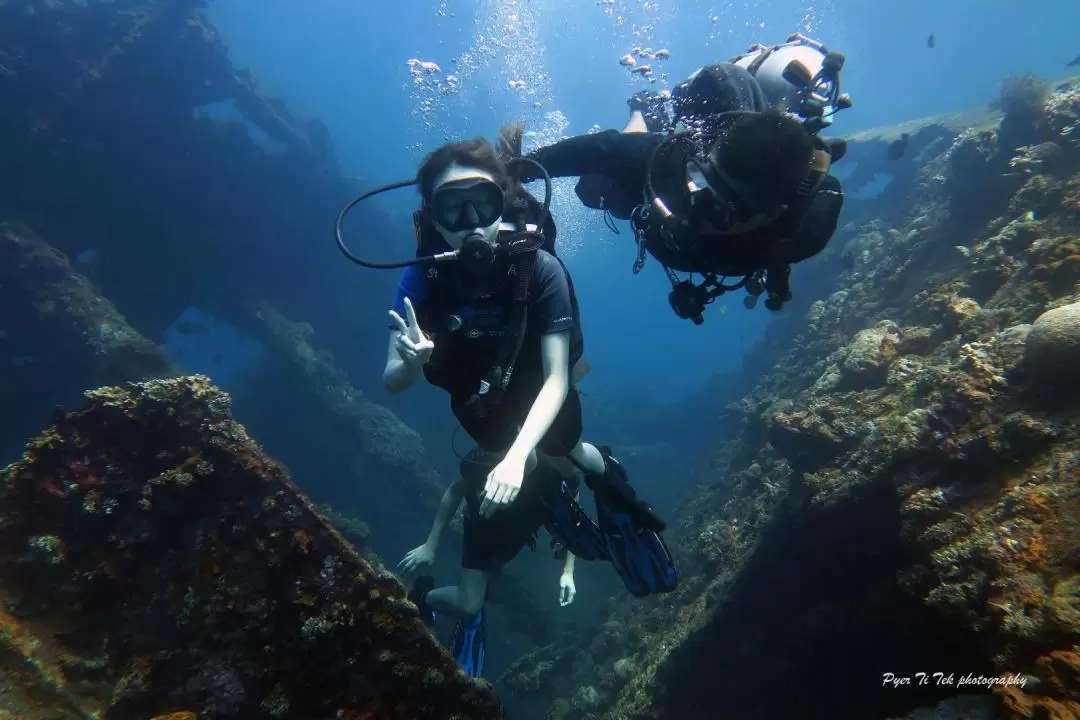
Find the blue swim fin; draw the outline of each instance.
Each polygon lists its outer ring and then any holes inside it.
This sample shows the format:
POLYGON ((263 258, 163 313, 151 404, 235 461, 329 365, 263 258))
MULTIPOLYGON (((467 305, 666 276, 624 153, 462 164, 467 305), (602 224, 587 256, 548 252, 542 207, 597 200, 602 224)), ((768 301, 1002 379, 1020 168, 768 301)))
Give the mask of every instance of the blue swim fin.
POLYGON ((594 494, 598 528, 605 538, 611 561, 629 591, 639 597, 673 591, 677 585, 677 570, 669 550, 659 533, 667 526, 647 504, 637 498, 620 463, 611 456, 609 448, 600 448, 606 464, 606 471, 602 476, 590 473, 586 473, 586 481, 594 494))
POLYGON ((484 669, 486 636, 485 612, 482 607, 478 614, 470 620, 459 620, 454 629, 450 645, 450 650, 461 668, 472 677, 481 677, 484 669))
POLYGON ((545 522, 545 527, 556 542, 579 559, 589 561, 610 559, 605 538, 596 524, 576 501, 566 481, 562 481, 559 491, 550 502, 546 502, 549 512, 545 522))

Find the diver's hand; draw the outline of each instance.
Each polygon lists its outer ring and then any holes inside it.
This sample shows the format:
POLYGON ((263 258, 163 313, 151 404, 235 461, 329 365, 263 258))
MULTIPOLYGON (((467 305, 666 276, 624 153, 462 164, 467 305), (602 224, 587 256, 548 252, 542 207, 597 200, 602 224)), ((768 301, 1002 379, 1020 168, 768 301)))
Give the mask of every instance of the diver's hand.
POLYGON ((398 568, 401 572, 406 573, 416 570, 423 566, 429 566, 433 563, 436 553, 437 548, 431 547, 426 543, 409 551, 399 563, 398 568))
POLYGON ((498 510, 507 507, 518 495, 524 478, 526 459, 522 458, 507 456, 488 474, 487 479, 483 492, 483 499, 480 509, 480 516, 489 517, 498 510))
POLYGON ((655 105, 661 97, 656 93, 647 89, 643 89, 630 97, 627 101, 627 105, 631 111, 639 111, 643 113, 647 112, 653 109, 655 105))
POLYGON ((576 596, 576 586, 572 575, 564 574, 560 578, 559 589, 559 603, 561 607, 565 607, 571 604, 574 600, 576 596))
POLYGON ((404 303, 407 316, 407 322, 393 310, 388 311, 401 333, 398 337, 396 349, 399 355, 406 364, 413 368, 419 368, 426 364, 430 358, 434 348, 434 343, 420 330, 415 311, 409 298, 405 298, 404 303))

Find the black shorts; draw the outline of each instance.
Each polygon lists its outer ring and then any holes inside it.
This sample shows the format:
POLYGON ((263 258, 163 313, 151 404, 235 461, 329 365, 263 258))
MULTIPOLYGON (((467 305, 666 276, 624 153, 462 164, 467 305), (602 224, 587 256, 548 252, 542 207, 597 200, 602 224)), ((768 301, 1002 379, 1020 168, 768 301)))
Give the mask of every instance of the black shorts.
MULTIPOLYGON (((526 546, 535 547, 536 537, 548 516, 547 506, 558 492, 563 479, 552 467, 542 463, 524 479, 521 490, 512 503, 486 519, 479 516, 480 494, 486 483, 487 476, 497 460, 487 461, 471 459, 480 454, 475 452, 465 457, 461 465, 461 472, 465 485, 466 510, 464 515, 462 568, 494 573, 511 560, 526 546)), ((571 492, 576 492, 577 480, 569 481, 571 492)))
MULTIPOLYGON (((501 452, 507 450, 515 440, 521 425, 525 420, 535 398, 521 399, 506 397, 495 411, 484 417, 478 417, 460 402, 452 401, 451 405, 454 415, 463 428, 481 449, 490 452, 501 452)), ((570 453, 580 440, 582 433, 582 415, 580 398, 575 388, 571 387, 564 402, 551 426, 538 445, 538 449, 544 454, 561 457, 570 453)))

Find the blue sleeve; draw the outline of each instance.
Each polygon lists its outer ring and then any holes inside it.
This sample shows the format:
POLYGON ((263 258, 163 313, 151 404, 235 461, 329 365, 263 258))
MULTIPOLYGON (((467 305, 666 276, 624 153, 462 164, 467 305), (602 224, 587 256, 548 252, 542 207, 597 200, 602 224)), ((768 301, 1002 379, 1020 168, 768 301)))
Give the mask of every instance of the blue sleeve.
MULTIPOLYGON (((410 265, 404 269, 400 277, 393 305, 393 310, 406 320, 406 312, 404 303, 405 297, 409 298, 415 310, 419 310, 419 306, 422 302, 426 294, 426 281, 423 267, 419 265, 410 265)), ((391 319, 387 326, 392 330, 397 329, 397 325, 391 319)))

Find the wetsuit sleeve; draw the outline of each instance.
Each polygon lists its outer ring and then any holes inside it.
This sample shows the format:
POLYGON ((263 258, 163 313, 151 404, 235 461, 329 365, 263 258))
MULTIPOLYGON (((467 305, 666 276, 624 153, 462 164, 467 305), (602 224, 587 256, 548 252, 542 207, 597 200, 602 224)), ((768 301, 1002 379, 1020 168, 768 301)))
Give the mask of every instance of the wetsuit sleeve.
MULTIPOLYGON (((529 158, 541 164, 552 177, 567 177, 596 174, 619 178, 630 176, 643 176, 650 152, 663 138, 651 133, 624 133, 614 130, 573 137, 539 149, 529 154, 529 158)), ((530 166, 524 170, 526 180, 534 180, 541 176, 530 166)))
POLYGON ((576 322, 571 292, 565 269, 557 259, 548 253, 539 250, 533 276, 530 282, 530 290, 529 323, 534 324, 540 335, 572 329, 576 322))
POLYGON ((790 263, 796 263, 814 256, 824 250, 836 230, 843 203, 843 193, 840 181, 830 175, 824 179, 808 209, 798 232, 789 250, 789 256, 783 259, 790 263))
MULTIPOLYGON (((412 265, 405 268, 400 277, 393 305, 393 309, 405 320, 406 316, 404 301, 407 296, 415 309, 419 312, 420 306, 426 295, 426 283, 423 268, 417 265, 412 265)), ((398 329, 392 318, 387 325, 392 330, 398 329)))

